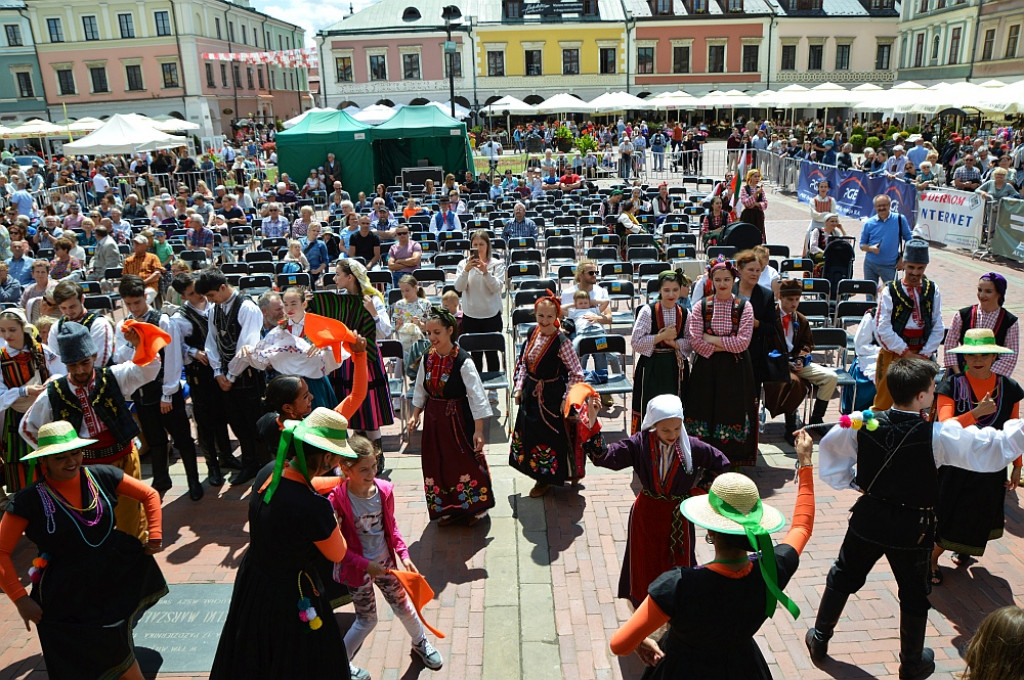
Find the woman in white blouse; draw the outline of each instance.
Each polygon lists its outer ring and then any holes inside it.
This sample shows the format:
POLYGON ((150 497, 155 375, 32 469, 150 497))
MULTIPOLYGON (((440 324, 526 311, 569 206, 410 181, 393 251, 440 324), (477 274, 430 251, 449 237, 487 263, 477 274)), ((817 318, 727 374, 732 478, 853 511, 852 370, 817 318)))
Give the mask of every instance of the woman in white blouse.
MULTIPOLYGON (((479 229, 471 235, 471 249, 467 258, 459 263, 454 286, 460 294, 463 312, 461 333, 501 332, 503 327, 502 318, 502 291, 505 281, 505 263, 492 255, 489 233, 479 229)), ((497 352, 486 352, 487 371, 501 371, 497 352)), ((483 361, 480 356, 472 356, 478 371, 483 371, 483 361)), ((496 401, 496 396, 491 394, 492 400, 496 401)))

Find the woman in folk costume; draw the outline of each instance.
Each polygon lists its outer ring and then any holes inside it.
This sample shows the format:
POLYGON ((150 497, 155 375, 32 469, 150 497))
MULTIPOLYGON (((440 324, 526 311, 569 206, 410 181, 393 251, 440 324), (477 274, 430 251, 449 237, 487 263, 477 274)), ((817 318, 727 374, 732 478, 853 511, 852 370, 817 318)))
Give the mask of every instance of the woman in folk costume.
POLYGON ((631 345, 636 356, 632 402, 632 414, 631 433, 637 433, 646 413, 648 402, 658 394, 673 394, 685 400, 685 384, 689 369, 688 357, 691 346, 686 333, 687 311, 678 303, 684 283, 682 271, 663 271, 658 277, 659 285, 659 301, 640 307, 631 337, 631 345))
MULTIPOLYGON (((0 337, 7 343, 0 351, 0 431, 4 467, 4 484, 7 493, 12 494, 33 481, 18 461, 32 450, 18 432, 20 421, 37 396, 45 390, 44 384, 51 374, 63 374, 65 370, 58 357, 45 345, 38 342, 31 333, 23 312, 17 308, 0 312, 0 337)), ((0 507, 7 500, 0 489, 0 507)))
POLYGON ((712 267, 709 273, 715 293, 700 301, 689 315, 687 326, 694 361, 689 382, 695 387, 688 399, 685 423, 687 430, 700 439, 724 452, 733 466, 755 465, 757 453, 757 418, 755 383, 748 349, 753 331, 753 313, 751 305, 732 293, 738 273, 730 261, 718 261, 712 267))
POLYGON ((766 243, 765 212, 768 206, 767 196, 764 189, 761 185, 761 172, 755 168, 747 172, 745 181, 739 194, 739 201, 743 208, 738 221, 750 223, 758 227, 761 233, 761 243, 766 243))
POLYGON ((520 406, 511 439, 509 465, 537 481, 529 496, 536 498, 546 494, 551 485, 561 486, 567 480, 575 482, 585 475, 584 461, 577 459, 570 441, 569 429, 562 416, 562 406, 571 386, 583 380, 583 372, 572 342, 560 329, 559 318, 562 307, 556 297, 546 296, 537 300, 534 305, 537 324, 524 346, 515 370, 514 398, 520 406))
MULTIPOLYGON (((976 472, 952 466, 941 466, 938 471, 938 500, 936 504, 936 544, 932 555, 931 582, 935 585, 942 584, 942 573, 938 567, 938 559, 945 550, 953 550, 952 561, 957 566, 964 566, 971 556, 983 556, 988 541, 1001 537, 1004 529, 1004 503, 1007 489, 1015 489, 1020 483, 1023 458, 1019 457, 1013 462, 1012 473, 1008 482, 1005 470, 990 473, 976 472)), ((1020 401, 1024 398, 1024 391, 1016 381, 995 372, 993 366, 999 357, 1011 354, 1013 350, 998 345, 992 329, 968 329, 963 344, 949 351, 955 356, 964 357, 966 369, 963 373, 948 375, 936 388, 938 422, 955 418, 962 426, 992 427, 1000 430, 1008 419, 1019 418, 1020 401)))
POLYGON ((706 473, 716 475, 729 470, 729 461, 721 451, 687 434, 683 424, 682 402, 677 395, 661 394, 650 401, 640 432, 589 456, 594 464, 616 470, 633 467, 642 487, 631 509, 628 527, 626 549, 619 583, 618 596, 630 600, 635 608, 647 595, 648 586, 662 573, 676 566, 693 566, 695 562, 694 527, 679 514, 679 503, 695 493, 705 493, 699 486, 710 481, 705 479, 706 473))
POLYGON ((329 349, 322 349, 311 343, 309 336, 309 323, 328 322, 340 323, 335 320, 306 313, 306 303, 304 289, 297 287, 292 287, 285 290, 281 297, 285 315, 285 319, 268 333, 254 348, 247 352, 250 365, 260 370, 271 367, 280 374, 301 376, 305 381, 313 400, 312 407, 334 408, 338 401, 328 376, 339 367, 340 363, 329 349))
POLYGON ((802 257, 809 257, 815 253, 809 248, 809 244, 816 243, 817 239, 812 240, 812 233, 816 230, 820 233, 825 232, 825 227, 828 217, 836 213, 836 199, 829 195, 830 183, 826 180, 821 180, 817 186, 818 193, 810 200, 809 205, 811 220, 808 226, 805 238, 802 257))
POLYGON ((977 286, 977 304, 962 308, 953 316, 944 343, 944 366, 953 373, 962 373, 966 367, 965 355, 951 352, 956 347, 963 344, 967 331, 974 328, 987 328, 992 330, 997 344, 1013 351, 997 356, 992 368, 993 373, 1008 377, 1012 376, 1017 363, 1019 346, 1019 325, 1015 316, 1004 308, 1007 286, 1007 279, 994 271, 980 276, 977 286))
POLYGON ((495 503, 489 470, 484 453, 486 423, 492 413, 480 377, 469 353, 457 346, 457 319, 447 310, 435 307, 426 321, 425 333, 432 346, 420 363, 414 387, 413 404, 414 410, 407 423, 410 434, 419 427, 422 414, 426 413, 422 438, 421 464, 424 477, 424 488, 430 520, 438 519, 441 527, 461 518, 466 518, 470 527, 486 516, 488 511, 495 503))

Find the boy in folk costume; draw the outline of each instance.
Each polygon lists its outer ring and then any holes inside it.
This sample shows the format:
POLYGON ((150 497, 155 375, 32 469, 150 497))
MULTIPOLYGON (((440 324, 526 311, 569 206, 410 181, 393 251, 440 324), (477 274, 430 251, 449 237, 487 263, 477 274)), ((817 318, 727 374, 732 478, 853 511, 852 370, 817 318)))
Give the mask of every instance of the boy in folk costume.
MULTIPOLYGON (((126 341, 137 349, 134 357, 120 364, 109 367, 98 366, 97 346, 86 326, 70 321, 50 336, 56 338, 60 358, 67 368, 67 375, 51 380, 24 416, 19 429, 21 436, 33 447, 39 446, 38 433, 42 425, 57 420, 65 420, 71 423, 82 437, 97 440, 84 449, 84 464, 108 464, 122 469, 126 474, 141 480, 139 455, 133 439, 141 432, 127 406, 126 397, 157 378, 162 366, 156 346, 161 330, 146 323, 139 323, 126 330, 126 341)), ((115 510, 118 529, 145 542, 148 538, 146 524, 139 502, 121 498, 115 510)))
POLYGON ((934 283, 924 275, 929 259, 928 243, 920 239, 911 239, 906 243, 903 255, 904 268, 902 279, 890 282, 884 286, 876 316, 877 334, 882 348, 878 354, 876 396, 872 408, 876 411, 888 409, 894 404, 886 382, 887 366, 897 358, 912 358, 931 359, 941 343, 944 329, 941 308, 941 296, 934 283))
POLYGON ((797 411, 807 394, 809 384, 818 388, 810 423, 822 423, 829 403, 837 387, 838 377, 834 370, 809 361, 815 347, 809 323, 805 316, 797 310, 803 289, 802 281, 795 279, 785 279, 780 285, 778 308, 781 323, 776 327, 781 335, 776 344, 789 360, 790 368, 790 381, 783 383, 764 383, 767 410, 774 416, 781 412, 785 414, 785 439, 791 446, 795 446, 795 432, 797 428, 797 411))
POLYGON ((62 314, 55 327, 56 332, 49 334, 48 346, 56 354, 60 354, 57 338, 61 327, 71 320, 85 327, 93 338, 97 351, 96 365, 102 367, 110 364, 114 348, 114 327, 103 313, 86 310, 84 306, 84 289, 76 281, 61 281, 53 290, 53 299, 62 314))

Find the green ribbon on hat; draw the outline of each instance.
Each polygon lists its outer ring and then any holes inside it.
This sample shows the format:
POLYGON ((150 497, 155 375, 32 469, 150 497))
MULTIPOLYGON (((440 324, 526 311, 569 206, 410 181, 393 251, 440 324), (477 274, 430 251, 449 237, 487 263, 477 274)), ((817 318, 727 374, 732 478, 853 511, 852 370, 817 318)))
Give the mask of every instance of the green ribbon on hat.
POLYGON ((713 492, 713 490, 708 493, 710 506, 719 514, 741 526, 754 549, 760 551, 761 557, 757 560, 768 591, 766 595, 766 616, 771 618, 774 614, 778 602, 781 602, 794 618, 798 618, 800 611, 798 606, 779 589, 774 547, 768 532, 760 525, 763 514, 763 507, 760 498, 747 515, 742 513, 724 501, 713 492))
POLYGON ((68 443, 73 441, 78 438, 78 433, 72 428, 70 428, 65 434, 55 435, 51 435, 39 438, 37 442, 37 448, 41 448, 45 446, 68 443))
POLYGON ((268 487, 264 499, 266 503, 270 502, 280 482, 288 450, 294 442, 296 453, 295 459, 297 468, 308 481, 309 477, 303 446, 303 436, 310 435, 316 435, 330 439, 347 440, 347 430, 331 428, 324 426, 312 426, 303 421, 298 421, 285 426, 282 430, 271 481, 268 487))
POLYGON ((983 336, 981 337, 965 337, 962 344, 965 346, 988 347, 994 347, 992 348, 1002 349, 1002 347, 997 344, 994 336, 983 336))

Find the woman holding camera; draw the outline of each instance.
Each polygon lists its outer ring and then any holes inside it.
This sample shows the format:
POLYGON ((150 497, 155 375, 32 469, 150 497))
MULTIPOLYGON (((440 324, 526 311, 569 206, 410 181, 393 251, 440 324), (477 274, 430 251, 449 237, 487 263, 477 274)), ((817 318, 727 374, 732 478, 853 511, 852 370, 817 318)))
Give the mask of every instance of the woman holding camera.
MULTIPOLYGON (((502 319, 502 290, 505 279, 505 265, 503 261, 494 257, 491 251, 490 237, 486 231, 478 230, 471 234, 471 249, 467 257, 459 263, 454 287, 461 296, 463 312, 462 333, 502 332, 502 319)), ((485 352, 488 371, 501 371, 497 352, 485 352)), ((476 354, 473 359, 478 372, 483 372, 483 359, 476 354)), ((488 395, 492 401, 497 401, 494 393, 488 395)))

